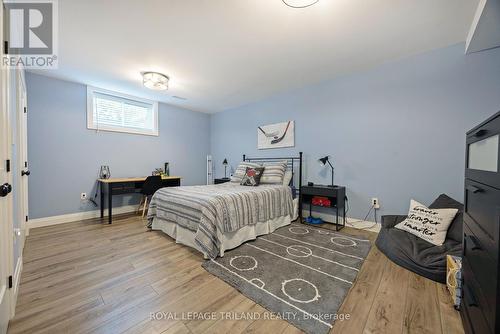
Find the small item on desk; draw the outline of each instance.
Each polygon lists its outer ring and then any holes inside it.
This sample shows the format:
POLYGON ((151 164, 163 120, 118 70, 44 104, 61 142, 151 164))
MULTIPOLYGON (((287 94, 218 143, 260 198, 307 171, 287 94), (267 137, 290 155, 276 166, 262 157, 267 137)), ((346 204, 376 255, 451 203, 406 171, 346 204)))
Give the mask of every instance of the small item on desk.
POLYGON ((170 176, 169 163, 170 162, 165 162, 164 167, 164 175, 166 176, 170 176))
POLYGON ((110 171, 109 166, 105 165, 100 166, 99 177, 101 179, 109 179, 111 175, 110 171))
POLYGON ((223 161, 224 169, 225 173, 224 171, 224 179, 228 178, 227 177, 227 170, 228 162, 226 157, 223 161))
POLYGON ((152 172, 152 176, 158 176, 158 175, 160 176, 164 174, 164 172, 162 168, 157 168, 152 172))
POLYGON ((312 204, 318 206, 330 207, 331 205, 331 200, 326 197, 314 196, 312 199, 312 204))

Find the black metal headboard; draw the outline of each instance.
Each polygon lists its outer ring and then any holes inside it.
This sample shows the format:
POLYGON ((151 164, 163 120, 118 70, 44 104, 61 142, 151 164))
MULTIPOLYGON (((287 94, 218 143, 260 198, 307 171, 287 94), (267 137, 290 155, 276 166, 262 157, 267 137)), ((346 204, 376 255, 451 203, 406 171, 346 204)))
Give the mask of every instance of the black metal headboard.
POLYGON ((243 153, 243 161, 252 162, 277 162, 281 161, 286 160, 288 164, 288 168, 293 172, 292 181, 292 185, 295 187, 300 200, 300 190, 302 186, 303 160, 303 152, 299 152, 299 156, 291 157, 248 157, 243 153), (298 168, 298 187, 295 181, 295 175, 297 166, 298 168))

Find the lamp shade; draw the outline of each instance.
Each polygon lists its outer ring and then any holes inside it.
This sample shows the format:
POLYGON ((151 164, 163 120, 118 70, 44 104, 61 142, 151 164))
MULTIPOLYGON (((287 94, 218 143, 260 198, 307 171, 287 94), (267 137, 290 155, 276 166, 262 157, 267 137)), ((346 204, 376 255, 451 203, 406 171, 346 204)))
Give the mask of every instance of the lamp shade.
POLYGON ((222 163, 223 165, 227 165, 228 163, 227 159, 225 158, 222 163))
POLYGON ((318 163, 319 161, 322 165, 326 165, 329 160, 329 156, 325 156, 325 157, 318 159, 318 163))

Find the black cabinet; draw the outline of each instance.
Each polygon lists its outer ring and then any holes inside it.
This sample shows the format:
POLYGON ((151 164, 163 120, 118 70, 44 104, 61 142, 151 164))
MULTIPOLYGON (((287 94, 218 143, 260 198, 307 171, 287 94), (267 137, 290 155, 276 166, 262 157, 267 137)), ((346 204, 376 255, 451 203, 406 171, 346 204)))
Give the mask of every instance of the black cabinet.
POLYGON ((463 249, 463 294, 461 312, 465 330, 467 334, 484 334, 500 332, 499 263, 500 217, 500 178, 499 167, 500 147, 499 143, 500 131, 500 112, 499 112, 467 133, 465 184, 464 196, 465 201, 463 249))
MULTIPOLYGON (((329 222, 325 221, 325 223, 333 223, 336 227, 337 232, 345 226, 346 214, 345 202, 346 194, 346 188, 343 186, 332 186, 315 185, 313 186, 302 186, 300 191, 301 201, 300 199, 301 206, 304 204, 309 205, 309 214, 312 215, 313 199, 315 197, 327 197, 330 201, 330 206, 327 206, 327 208, 331 208, 335 210, 335 222, 329 222), (342 224, 340 224, 339 219, 339 214, 341 214, 342 220, 342 224)), ((300 212, 302 212, 302 208, 300 208, 300 212)))
POLYGON ((214 184, 220 184, 225 183, 230 181, 230 178, 215 178, 214 180, 214 184))

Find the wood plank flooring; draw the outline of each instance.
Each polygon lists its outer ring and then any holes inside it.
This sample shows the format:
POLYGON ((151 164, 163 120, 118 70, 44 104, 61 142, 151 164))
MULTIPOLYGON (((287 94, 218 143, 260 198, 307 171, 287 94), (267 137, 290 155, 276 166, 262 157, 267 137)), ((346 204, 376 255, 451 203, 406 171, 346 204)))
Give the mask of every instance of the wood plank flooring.
MULTIPOLYGON (((199 253, 187 247, 175 244, 172 239, 160 232, 148 232, 140 216, 126 215, 114 218, 112 225, 104 224, 97 219, 40 228, 31 230, 24 251, 24 265, 15 316, 9 327, 9 333, 252 333, 301 333, 298 329, 282 320, 264 320, 262 316, 267 311, 221 280, 206 272, 200 265, 203 260, 199 253), (216 312, 217 319, 205 320, 182 318, 182 312, 216 312), (222 312, 234 312, 242 314, 262 315, 260 320, 222 318, 222 312), (153 312, 175 312, 176 318, 150 319, 153 312)), ((453 308, 446 287, 416 275, 392 263, 373 246, 353 286, 338 313, 350 316, 349 320, 337 321, 331 333, 445 333, 462 334, 463 330, 459 314, 453 308)), ((365 236, 374 241, 376 233, 346 228, 345 233, 365 236)))

